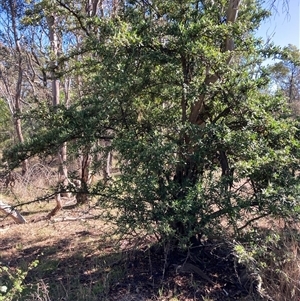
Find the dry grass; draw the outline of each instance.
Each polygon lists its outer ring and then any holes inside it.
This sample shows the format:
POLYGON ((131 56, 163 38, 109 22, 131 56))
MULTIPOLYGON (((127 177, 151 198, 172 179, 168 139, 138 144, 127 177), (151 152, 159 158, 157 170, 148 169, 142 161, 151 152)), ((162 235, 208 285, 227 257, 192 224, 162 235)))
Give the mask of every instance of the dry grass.
POLYGON ((261 274, 265 289, 268 295, 270 295, 274 301, 300 301, 300 244, 299 246, 300 238, 299 229, 286 228, 280 230, 276 233, 277 237, 277 240, 268 244, 268 253, 265 257, 266 265, 261 274))
MULTIPOLYGON (((232 251, 224 241, 211 242, 195 251, 192 264, 197 265, 213 280, 213 284, 208 282, 194 274, 178 274, 173 266, 187 259, 186 254, 179 254, 171 258, 169 268, 165 270, 165 255, 158 249, 148 247, 154 242, 148 239, 138 244, 127 241, 120 241, 114 233, 114 228, 101 219, 101 210, 92 203, 74 208, 66 207, 52 220, 40 220, 40 217, 46 216, 55 204, 51 201, 30 204, 19 208, 30 223, 23 225, 17 225, 7 218, 0 219, 0 267, 6 266, 13 275, 19 269, 25 272, 33 261, 38 260, 38 265, 27 273, 22 285, 23 291, 21 295, 13 300, 38 301, 142 301, 156 300, 161 301, 230 301, 234 300, 249 301, 268 300, 257 295, 239 284, 239 267, 234 266, 232 251)), ((274 301, 300 301, 299 233, 298 229, 287 229, 280 224, 264 220, 258 226, 265 234, 259 259, 256 263, 259 268, 265 295, 271 296, 274 301), (276 238, 270 240, 270 227, 276 238)), ((52 170, 36 165, 30 175, 17 182, 8 198, 11 204, 21 200, 26 202, 39 197, 49 190, 48 185, 55 182, 52 170)), ((251 282, 251 267, 249 267, 248 278, 251 282)), ((0 285, 6 275, 0 275, 0 285)))
POLYGON ((57 183, 56 170, 40 163, 37 163, 32 165, 25 176, 22 176, 20 172, 16 171, 11 174, 12 181, 6 183, 7 177, 3 179, 1 184, 0 191, 2 195, 8 195, 13 198, 15 203, 22 202, 22 203, 33 200, 48 194, 52 193, 51 187, 55 187, 57 183))
MULTIPOLYGON (((22 225, 10 224, 7 220, 3 222, 3 226, 1 230, 0 259, 2 265, 9 267, 13 270, 19 268, 26 270, 29 264, 35 260, 39 261, 38 266, 27 274, 25 285, 29 296, 36 296, 31 300, 38 300, 37 296, 43 300, 74 300, 101 300, 106 300, 106 296, 110 288, 110 284, 123 275, 122 267, 109 271, 111 265, 121 259, 122 254, 116 251, 117 246, 111 238, 110 227, 106 225, 100 220, 91 218, 92 213, 97 214, 96 209, 90 210, 88 219, 83 219, 85 208, 61 211, 57 217, 61 221, 43 221, 22 225), (63 218, 72 216, 74 220, 66 222, 63 218)), ((30 219, 34 219, 38 215, 37 210, 31 205, 34 212, 30 219)), ((39 214, 44 214, 45 210, 41 210, 39 214)))
MULTIPOLYGON (((228 283, 236 281, 232 263, 227 266, 229 251, 216 245, 210 245, 194 254, 204 262, 195 261, 216 283, 212 284, 194 274, 178 274, 172 264, 168 270, 164 272, 164 255, 158 250, 148 248, 152 241, 146 241, 141 248, 131 248, 135 244, 121 243, 113 233, 113 229, 98 218, 80 219, 88 208, 63 209, 54 220, 36 222, 23 225, 17 225, 6 219, 1 222, 0 259, 1 265, 8 267, 13 273, 17 268, 26 271, 32 261, 39 260, 39 265, 28 272, 24 282, 24 290, 18 300, 23 301, 101 301, 148 301, 152 300, 163 301, 191 301, 198 300, 227 301, 231 299, 224 294, 223 289, 232 296, 237 293, 235 287, 227 287, 228 283), (79 218, 71 221, 65 221, 70 216, 79 218)), ((27 207, 29 221, 46 212, 41 205, 37 208, 32 204, 27 207)), ((173 263, 180 263, 187 258, 179 256, 171 259, 173 263)), ((89 216, 98 216, 98 208, 89 209, 89 216)), ((239 300, 250 301, 244 293, 239 293, 239 300)))

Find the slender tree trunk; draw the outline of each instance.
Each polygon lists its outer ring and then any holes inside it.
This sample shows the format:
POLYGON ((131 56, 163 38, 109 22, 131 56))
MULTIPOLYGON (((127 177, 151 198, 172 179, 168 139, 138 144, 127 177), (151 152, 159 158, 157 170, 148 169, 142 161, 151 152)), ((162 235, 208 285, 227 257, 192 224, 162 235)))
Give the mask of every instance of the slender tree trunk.
POLYGON ((288 95, 289 93, 288 102, 291 103, 294 101, 293 93, 294 83, 294 72, 292 72, 289 83, 289 90, 288 95))
MULTIPOLYGON (((14 98, 15 115, 14 120, 15 128, 18 139, 19 142, 23 143, 24 141, 20 116, 21 112, 21 103, 20 105, 21 98, 22 84, 23 78, 22 55, 20 43, 17 31, 16 16, 17 4, 15 0, 9 0, 10 9, 13 35, 16 49, 17 57, 17 63, 18 75, 15 93, 14 98)), ((22 175, 25 175, 28 170, 28 160, 24 160, 22 163, 22 175)))
MULTIPOLYGON (((112 158, 112 154, 109 150, 106 155, 106 161, 104 165, 103 163, 103 169, 102 174, 103 172, 103 179, 105 183, 111 176, 111 172, 112 158)), ((109 147, 110 143, 110 141, 105 140, 104 139, 103 144, 105 148, 109 147)))
POLYGON ((80 163, 81 167, 80 184, 79 190, 76 196, 77 203, 79 204, 83 204, 87 202, 88 200, 88 187, 91 181, 91 175, 90 168, 92 161, 91 149, 91 145, 87 145, 84 149, 81 158, 80 163))
MULTIPOLYGON (((60 82, 56 75, 55 69, 57 68, 57 62, 59 47, 59 40, 56 27, 57 19, 54 14, 47 17, 47 21, 49 32, 49 38, 51 45, 51 50, 53 58, 50 64, 51 69, 52 87, 52 102, 54 107, 57 107, 60 103, 60 82)), ((67 146, 65 142, 61 147, 57 155, 59 164, 58 171, 58 183, 60 186, 64 186, 68 185, 68 172, 66 164, 67 158, 67 146)), ((56 202, 56 206, 48 215, 48 219, 55 215, 62 207, 61 194, 59 193, 55 196, 56 202)))

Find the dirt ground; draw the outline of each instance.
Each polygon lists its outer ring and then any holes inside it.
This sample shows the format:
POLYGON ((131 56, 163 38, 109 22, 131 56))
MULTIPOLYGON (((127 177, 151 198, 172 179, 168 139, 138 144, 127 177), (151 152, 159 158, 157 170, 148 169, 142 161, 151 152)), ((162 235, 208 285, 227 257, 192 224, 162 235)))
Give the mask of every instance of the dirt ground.
MULTIPOLYGON (((49 211, 53 204, 35 204, 23 209, 22 214, 27 218, 28 224, 17 225, 7 218, 0 219, 0 258, 1 266, 6 266, 12 274, 19 269, 26 271, 32 262, 38 260, 37 266, 29 270, 24 281, 24 289, 18 300, 66 301, 133 300, 187 301, 192 300, 215 301, 241 300, 242 301, 259 300, 255 292, 255 281, 248 278, 243 280, 243 267, 237 265, 236 260, 229 246, 223 241, 208 241, 204 244, 185 253, 170 253, 167 258, 163 248, 157 246, 152 238, 146 237, 120 240, 114 234, 112 226, 105 224, 101 218, 100 208, 88 206, 73 208, 68 207, 61 210, 57 216, 51 220, 41 220, 49 211)), ((4 280, 6 275, 1 275, 4 280)))

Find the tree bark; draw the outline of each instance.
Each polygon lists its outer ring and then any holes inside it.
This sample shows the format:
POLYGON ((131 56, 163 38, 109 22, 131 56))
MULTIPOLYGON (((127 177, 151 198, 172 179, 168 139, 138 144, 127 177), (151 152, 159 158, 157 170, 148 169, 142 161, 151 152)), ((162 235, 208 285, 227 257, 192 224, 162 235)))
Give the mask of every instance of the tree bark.
POLYGON ((87 202, 88 200, 88 185, 90 184, 91 180, 91 176, 90 167, 92 160, 92 155, 90 154, 91 148, 90 144, 86 146, 81 157, 80 163, 81 167, 80 184, 79 190, 76 196, 77 203, 79 204, 83 204, 87 202))
MULTIPOLYGON (((15 92, 14 99, 15 115, 14 120, 15 128, 18 139, 20 143, 24 143, 24 139, 22 129, 20 116, 21 110, 21 104, 20 106, 23 77, 22 59, 22 55, 20 43, 17 31, 16 16, 17 4, 15 0, 9 0, 10 9, 13 35, 17 56, 17 63, 18 75, 15 92)), ((22 163, 22 175, 25 175, 28 170, 28 160, 24 160, 22 163)))
MULTIPOLYGON (((52 103, 55 109, 60 103, 60 99, 59 97, 60 91, 60 84, 59 80, 56 75, 57 61, 59 49, 59 38, 57 32, 56 26, 57 20, 56 16, 54 14, 46 17, 49 31, 49 38, 51 45, 51 50, 53 58, 50 63, 52 83, 52 103)), ((57 155, 59 164, 58 171, 58 182, 59 186, 66 186, 68 181, 68 172, 66 164, 67 158, 67 146, 65 142, 60 148, 57 155)), ((62 207, 61 195, 59 192, 55 197, 56 203, 56 207, 49 213, 47 217, 50 218, 55 215, 62 207)))
POLYGON ((0 200, 0 212, 1 212, 6 215, 10 217, 18 224, 22 224, 26 223, 26 221, 24 217, 20 214, 18 210, 15 209, 11 206, 5 203, 0 200))

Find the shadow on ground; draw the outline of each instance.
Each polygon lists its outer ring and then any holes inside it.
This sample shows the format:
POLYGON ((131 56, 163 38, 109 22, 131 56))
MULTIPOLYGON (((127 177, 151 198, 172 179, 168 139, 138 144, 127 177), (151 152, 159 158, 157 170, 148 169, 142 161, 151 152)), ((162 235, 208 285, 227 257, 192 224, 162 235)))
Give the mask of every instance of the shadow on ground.
MULTIPOLYGON (((8 263, 12 271, 17 268, 25 270, 31 262, 38 260, 39 264, 27 273, 25 280, 26 288, 18 300, 67 301, 134 300, 186 300, 244 300, 249 296, 248 289, 241 282, 240 274, 243 273, 243 268, 237 266, 229 246, 221 242, 208 242, 185 253, 170 253, 166 261, 166 255, 159 246, 154 245, 150 248, 145 245, 142 249, 132 249, 128 248, 118 251, 113 243, 103 239, 96 239, 91 231, 76 231, 72 237, 60 239, 49 245, 43 244, 41 240, 37 240, 35 245, 20 248, 16 257, 12 258, 1 256, 1 262, 8 263), (75 246, 73 240, 77 241, 75 246)), ((20 241, 20 237, 15 237, 9 242, 10 246, 20 241)))

